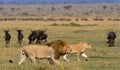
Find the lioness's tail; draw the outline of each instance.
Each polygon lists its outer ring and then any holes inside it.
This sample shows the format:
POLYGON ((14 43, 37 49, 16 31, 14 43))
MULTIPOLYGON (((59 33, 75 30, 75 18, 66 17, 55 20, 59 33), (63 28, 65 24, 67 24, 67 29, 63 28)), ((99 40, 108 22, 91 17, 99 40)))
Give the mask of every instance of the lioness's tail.
MULTIPOLYGON (((20 53, 19 60, 18 58, 17 62, 15 62, 16 63, 19 65, 26 59, 26 55, 23 49, 22 49, 20 53)), ((9 60, 10 63, 14 64, 14 63, 12 60, 9 60)))

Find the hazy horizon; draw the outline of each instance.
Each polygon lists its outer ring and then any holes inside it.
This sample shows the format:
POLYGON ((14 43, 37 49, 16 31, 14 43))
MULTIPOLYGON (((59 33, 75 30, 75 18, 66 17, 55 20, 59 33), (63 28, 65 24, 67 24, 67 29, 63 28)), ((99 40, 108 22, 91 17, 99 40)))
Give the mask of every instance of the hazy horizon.
POLYGON ((88 4, 91 3, 89 4, 94 3, 120 3, 120 0, 0 0, 0 4, 88 4))

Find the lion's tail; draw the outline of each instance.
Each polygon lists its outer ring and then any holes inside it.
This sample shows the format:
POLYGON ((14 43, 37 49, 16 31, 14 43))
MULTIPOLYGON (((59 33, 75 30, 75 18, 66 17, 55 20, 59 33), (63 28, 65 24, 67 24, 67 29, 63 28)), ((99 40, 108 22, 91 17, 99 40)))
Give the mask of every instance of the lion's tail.
POLYGON ((9 62, 13 64, 13 62, 10 58, 9 62))
POLYGON ((13 64, 17 63, 18 64, 24 59, 26 58, 26 55, 23 49, 22 49, 20 53, 19 60, 18 58, 17 62, 13 62, 10 58, 9 62, 13 64))

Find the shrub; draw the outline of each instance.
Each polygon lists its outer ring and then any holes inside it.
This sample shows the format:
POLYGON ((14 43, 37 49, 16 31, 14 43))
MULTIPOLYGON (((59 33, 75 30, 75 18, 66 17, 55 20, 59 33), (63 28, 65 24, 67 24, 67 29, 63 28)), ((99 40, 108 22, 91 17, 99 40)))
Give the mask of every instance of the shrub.
POLYGON ((75 23, 71 22, 70 24, 69 22, 69 26, 82 26, 79 24, 75 23))
POLYGON ((26 12, 22 13, 22 15, 28 16, 28 14, 29 13, 26 12))
POLYGON ((61 24, 61 26, 81 26, 81 25, 76 23, 70 22, 72 23, 65 24, 61 24))
POLYGON ((68 10, 69 9, 73 6, 72 5, 68 5, 63 7, 68 10))
POLYGON ((51 26, 58 26, 60 25, 56 23, 52 23, 54 24, 51 24, 51 26))

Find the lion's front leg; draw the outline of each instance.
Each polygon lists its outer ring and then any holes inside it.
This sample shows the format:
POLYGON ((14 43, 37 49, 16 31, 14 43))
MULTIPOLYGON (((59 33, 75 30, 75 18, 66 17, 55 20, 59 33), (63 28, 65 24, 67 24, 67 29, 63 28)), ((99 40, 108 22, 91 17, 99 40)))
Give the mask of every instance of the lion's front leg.
POLYGON ((67 59, 67 55, 66 53, 63 57, 63 58, 65 61, 69 61, 71 60, 67 59))
POLYGON ((48 58, 50 64, 54 65, 54 61, 50 58, 48 58))

